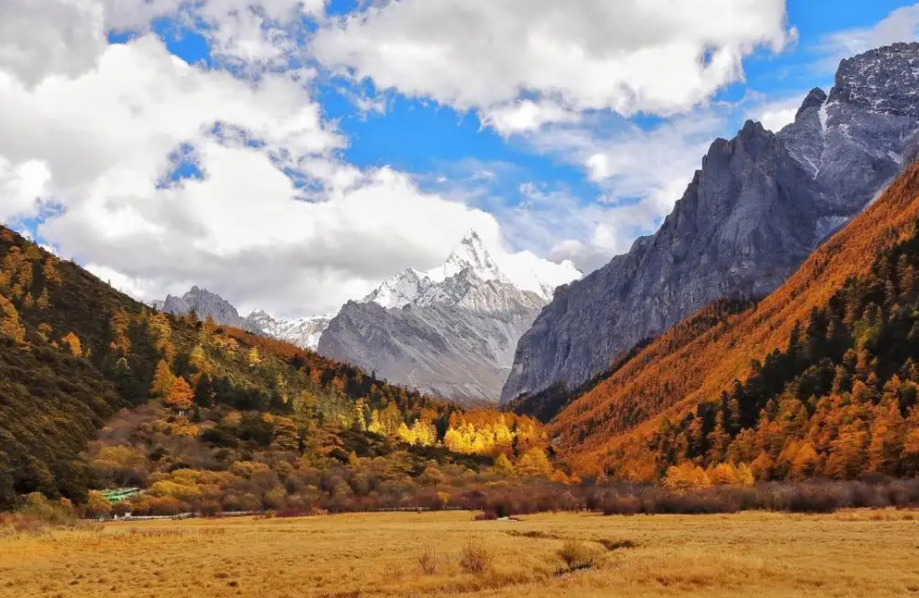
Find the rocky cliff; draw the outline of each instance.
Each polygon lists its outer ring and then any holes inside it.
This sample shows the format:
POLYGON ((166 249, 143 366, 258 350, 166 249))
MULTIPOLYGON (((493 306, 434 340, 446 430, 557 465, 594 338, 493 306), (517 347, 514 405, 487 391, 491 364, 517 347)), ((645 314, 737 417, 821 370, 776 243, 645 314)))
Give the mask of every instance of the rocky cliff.
POLYGON ((897 44, 842 61, 830 95, 816 88, 806 98, 794 122, 776 135, 749 121, 732 141, 715 140, 682 198, 655 235, 636 240, 631 250, 585 278, 559 290, 518 344, 514 365, 502 392, 502 402, 562 384, 574 388, 604 370, 614 357, 644 339, 658 335, 708 303, 727 296, 762 297, 776 288, 823 240, 866 206, 900 171, 905 157, 916 154, 919 108, 919 44, 897 44))
MULTIPOLYGON (((202 321, 210 317, 218 324, 240 328, 252 331, 256 331, 251 322, 240 316, 236 308, 220 296, 207 290, 195 286, 181 297, 169 295, 162 304, 161 310, 172 315, 183 315, 194 313, 202 321)), ((154 304, 155 307, 160 308, 159 304, 154 304)))

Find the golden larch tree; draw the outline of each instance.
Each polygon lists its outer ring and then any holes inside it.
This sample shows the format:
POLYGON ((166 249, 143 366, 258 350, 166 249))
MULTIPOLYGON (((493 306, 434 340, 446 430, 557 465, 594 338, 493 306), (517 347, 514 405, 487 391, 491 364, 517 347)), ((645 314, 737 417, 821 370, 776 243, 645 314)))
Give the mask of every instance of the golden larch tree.
POLYGON ((70 332, 61 339, 64 344, 74 356, 79 357, 83 355, 82 345, 79 339, 75 333, 70 332))
POLYGON ((168 395, 163 402, 168 406, 182 412, 189 409, 193 406, 194 393, 187 381, 180 376, 175 378, 168 395))

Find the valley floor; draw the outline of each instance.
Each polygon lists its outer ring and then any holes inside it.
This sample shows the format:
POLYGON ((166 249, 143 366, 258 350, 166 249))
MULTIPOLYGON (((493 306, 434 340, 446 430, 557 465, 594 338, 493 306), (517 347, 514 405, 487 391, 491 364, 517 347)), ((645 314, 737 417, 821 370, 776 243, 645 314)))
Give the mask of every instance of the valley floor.
POLYGON ((903 511, 851 511, 819 516, 752 513, 722 516, 662 516, 606 517, 595 515, 542 515, 522 517, 523 521, 474 521, 471 512, 345 515, 295 519, 237 519, 114 523, 82 530, 56 530, 39 536, 0 537, 0 596, 23 598, 46 596, 214 597, 223 596, 280 597, 467 596, 585 597, 598 596, 763 596, 877 597, 919 595, 919 574, 914 557, 919 545, 919 513, 903 511), (460 549, 472 536, 494 555, 494 567, 484 574, 464 573, 459 562, 460 549), (567 574, 558 553, 567 539, 580 539, 597 558, 591 568, 567 574), (435 574, 423 575, 418 559, 426 543, 435 548, 439 565, 435 574))

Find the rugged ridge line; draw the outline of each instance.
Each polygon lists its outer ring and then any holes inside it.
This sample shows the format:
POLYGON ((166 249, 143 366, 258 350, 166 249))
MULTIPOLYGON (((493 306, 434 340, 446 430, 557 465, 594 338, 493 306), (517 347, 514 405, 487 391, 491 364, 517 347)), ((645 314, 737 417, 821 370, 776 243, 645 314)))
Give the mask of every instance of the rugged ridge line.
POLYGON ((778 287, 825 238, 862 210, 900 172, 905 156, 915 155, 919 116, 919 44, 897 44, 842 61, 831 94, 816 89, 807 96, 794 122, 776 135, 748 121, 733 141, 715 140, 685 193, 656 234, 636 240, 631 250, 582 280, 561 289, 520 340, 512 370, 502 392, 502 403, 561 384, 573 389, 604 370, 612 358, 646 338, 657 336, 711 301, 727 297, 762 297, 778 287))

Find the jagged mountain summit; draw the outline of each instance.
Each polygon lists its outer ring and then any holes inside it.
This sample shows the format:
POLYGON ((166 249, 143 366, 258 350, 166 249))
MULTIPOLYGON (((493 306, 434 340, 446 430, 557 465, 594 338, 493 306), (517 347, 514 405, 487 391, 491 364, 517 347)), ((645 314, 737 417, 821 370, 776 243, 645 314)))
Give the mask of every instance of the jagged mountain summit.
POLYGON ((166 313, 174 315, 183 315, 195 313, 198 318, 203 320, 209 318, 219 325, 234 327, 288 342, 298 347, 315 351, 318 346, 319 338, 332 319, 332 315, 299 318, 291 321, 278 320, 261 310, 254 311, 246 318, 240 316, 236 307, 219 295, 195 286, 189 292, 180 297, 169 295, 165 301, 153 301, 152 306, 166 313))
MULTIPOLYGON (((410 305, 426 307, 436 303, 510 319, 514 322, 508 329, 478 325, 485 343, 495 342, 503 369, 509 367, 518 338, 529 325, 538 310, 544 306, 557 287, 583 276, 569 260, 558 264, 540 258, 529 252, 515 254, 491 253, 476 232, 469 232, 441 266, 422 272, 411 268, 385 281, 364 299, 361 303, 374 303, 384 308, 401 308, 410 305), (487 282, 502 283, 498 290, 487 282)), ((195 286, 182 297, 168 296, 166 301, 153 301, 153 307, 174 315, 182 315, 194 312, 201 319, 211 318, 218 324, 236 327, 290 343, 301 348, 318 351, 322 337, 335 315, 308 316, 291 320, 280 320, 261 310, 254 311, 246 318, 241 317, 235 307, 219 295, 195 286)), ((347 351, 335 350, 335 354, 348 355, 347 351)), ((493 381, 486 385, 492 393, 493 381)), ((382 373, 387 369, 375 368, 382 373)))
POLYGON ((410 268, 403 272, 386 280, 363 300, 364 303, 373 302, 385 308, 406 306, 431 287, 434 283, 427 275, 410 268))
POLYGON ((241 317, 235 307, 219 295, 193 285, 190 291, 179 297, 169 295, 161 305, 154 302, 154 306, 166 313, 179 316, 194 313, 201 321, 210 318, 220 325, 231 326, 255 332, 250 321, 245 318, 241 317))
POLYGON ((425 272, 410 268, 388 279, 365 298, 364 302, 374 302, 386 308, 407 306, 430 292, 437 294, 440 290, 433 288, 468 269, 483 281, 497 281, 509 284, 520 290, 533 292, 547 301, 553 297, 556 288, 584 276, 569 260, 557 263, 540 258, 528 251, 512 254, 489 251, 478 234, 472 230, 462 240, 442 265, 425 272))
POLYGON ((511 255, 490 252, 476 233, 469 233, 442 265, 425 273, 410 269, 386 281, 361 303, 351 302, 345 305, 322 336, 318 349, 322 355, 365 366, 388 380, 399 381, 414 388, 464 404, 479 402, 494 403, 507 376, 520 335, 527 329, 557 287, 580 277, 581 273, 569 262, 557 264, 543 260, 530 253, 511 255))
POLYGON ((502 402, 561 386, 574 389, 605 370, 613 358, 647 338, 657 336, 707 303, 729 296, 762 297, 778 287, 827 236, 861 211, 899 173, 906 158, 916 153, 919 124, 919 44, 897 44, 842 61, 829 96, 817 88, 807 96, 793 123, 775 134, 749 121, 732 141, 715 140, 685 193, 655 235, 638 239, 630 251, 582 280, 560 290, 519 343, 512 371, 502 392, 502 402))

